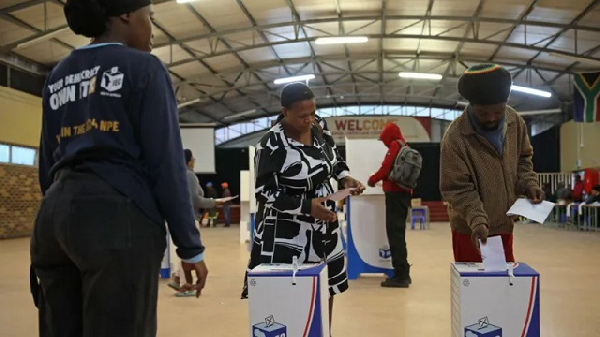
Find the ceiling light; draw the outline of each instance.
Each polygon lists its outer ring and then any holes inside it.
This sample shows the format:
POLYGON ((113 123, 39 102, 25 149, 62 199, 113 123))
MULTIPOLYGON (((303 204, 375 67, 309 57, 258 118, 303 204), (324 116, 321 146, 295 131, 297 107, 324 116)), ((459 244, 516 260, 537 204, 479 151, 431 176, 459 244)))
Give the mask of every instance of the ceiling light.
POLYGON ((223 120, 229 120, 237 118, 242 117, 253 114, 256 112, 256 109, 252 109, 250 110, 238 113, 228 116, 224 117, 223 120))
POLYGON ((315 41, 316 44, 342 44, 361 43, 365 43, 369 41, 368 37, 364 36, 340 36, 338 37, 325 37, 317 38, 315 41))
POLYGON ((61 28, 47 33, 39 36, 38 37, 26 42, 21 43, 16 46, 16 49, 19 49, 26 48, 34 44, 46 41, 51 39, 60 34, 69 30, 68 26, 67 28, 61 28))
POLYGON ((559 53, 555 52, 552 52, 548 53, 550 56, 569 60, 592 66, 598 66, 600 65, 600 61, 583 57, 576 57, 559 53))
POLYGON ((511 90, 530 94, 542 97, 549 98, 553 95, 549 92, 531 88, 527 87, 512 85, 511 90))
POLYGON ((312 74, 308 75, 303 75, 290 77, 277 79, 272 82, 277 85, 280 84, 292 83, 293 82, 307 81, 315 78, 315 74, 312 74))
POLYGON ((398 75, 402 78, 422 79, 433 80, 440 80, 444 77, 440 74, 430 73, 418 73, 402 72, 398 75))
POLYGON ((525 111, 519 111, 519 114, 523 116, 535 116, 540 115, 557 114, 562 113, 562 110, 560 109, 549 109, 545 110, 541 110, 525 111))
POLYGON ((201 102, 201 100, 202 99, 199 98, 189 101, 178 104, 178 108, 182 108, 188 106, 193 105, 193 104, 201 102))
POLYGON ((198 0, 177 0, 177 3, 185 3, 194 2, 198 0))

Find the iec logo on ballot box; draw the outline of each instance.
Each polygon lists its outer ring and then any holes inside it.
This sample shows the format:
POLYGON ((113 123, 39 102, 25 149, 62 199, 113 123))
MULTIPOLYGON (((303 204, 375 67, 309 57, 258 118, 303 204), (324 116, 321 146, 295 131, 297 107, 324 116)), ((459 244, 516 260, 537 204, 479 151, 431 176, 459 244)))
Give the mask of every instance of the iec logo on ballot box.
POLYGON ((384 259, 388 259, 391 258, 391 250, 388 245, 383 247, 379 249, 379 254, 380 258, 384 259))
POLYGON ((451 293, 452 337, 540 337, 540 310, 539 273, 524 263, 508 263, 505 271, 485 271, 483 263, 451 263, 451 293))
POLYGON ((253 337, 287 337, 287 331, 286 326, 275 322, 273 315, 267 317, 264 322, 253 325, 253 337))
POLYGON ((491 324, 489 324, 488 317, 483 317, 485 318, 480 319, 478 323, 465 327, 465 337, 502 337, 502 328, 496 326, 491 324))
POLYGON ((262 264, 256 267, 248 273, 248 293, 249 299, 250 337, 328 337, 329 324, 328 305, 329 294, 327 269, 325 263, 313 264, 262 264))

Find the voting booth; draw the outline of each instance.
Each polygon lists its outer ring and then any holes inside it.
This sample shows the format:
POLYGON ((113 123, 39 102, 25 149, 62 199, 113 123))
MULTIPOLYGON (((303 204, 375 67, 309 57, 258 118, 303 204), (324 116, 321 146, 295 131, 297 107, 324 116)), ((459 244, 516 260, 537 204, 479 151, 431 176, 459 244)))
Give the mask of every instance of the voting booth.
POLYGON ((320 263, 318 264, 261 264, 248 273, 250 332, 251 337, 329 337, 329 299, 328 278, 326 264, 320 263))
MULTIPOLYGON (((367 187, 362 195, 349 197, 346 202, 347 259, 347 271, 349 279, 356 279, 362 274, 370 273, 379 274, 383 273, 392 278, 393 270, 391 263, 391 254, 386 232, 385 217, 385 196, 380 185, 373 188, 367 187)), ((346 161, 351 170, 351 175, 366 185, 370 175, 378 170, 387 152, 385 145, 375 139, 352 139, 346 138, 346 161)))
POLYGON ((254 159, 256 150, 254 146, 250 146, 248 149, 249 157, 249 171, 240 171, 240 243, 247 243, 247 248, 250 252, 252 244, 254 231, 254 220, 257 209, 255 194, 255 164, 254 159))
POLYGON ((525 263, 509 263, 507 271, 485 271, 482 263, 451 263, 451 311, 452 337, 540 337, 540 298, 539 273, 525 263))
POLYGON ((169 234, 168 227, 167 226, 166 243, 166 247, 162 262, 161 261, 160 277, 164 279, 166 279, 170 278, 171 274, 171 270, 175 270, 175 267, 172 265, 171 260, 172 249, 171 246, 174 246, 171 241, 171 239, 169 234))

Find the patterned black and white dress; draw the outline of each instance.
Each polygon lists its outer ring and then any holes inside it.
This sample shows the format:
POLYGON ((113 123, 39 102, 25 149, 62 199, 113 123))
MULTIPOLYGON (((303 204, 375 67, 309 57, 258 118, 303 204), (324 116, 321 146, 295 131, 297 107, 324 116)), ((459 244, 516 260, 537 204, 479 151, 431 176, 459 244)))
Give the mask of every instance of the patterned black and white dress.
MULTIPOLYGON (((330 295, 343 293, 348 287, 345 258, 339 223, 318 220, 310 216, 311 199, 326 196, 335 192, 330 182, 332 178, 338 181, 349 175, 348 167, 338 152, 334 141, 327 127, 324 119, 317 117, 316 122, 320 127, 312 126, 313 146, 307 146, 285 136, 283 126, 279 123, 272 127, 261 140, 256 149, 255 164, 256 173, 255 180, 256 196, 258 207, 256 218, 255 235, 248 270, 252 269, 262 263, 291 263, 294 255, 298 257, 298 261, 307 263, 326 261, 328 268, 330 295)), ((326 206, 335 212, 335 202, 329 200, 326 206)), ((244 294, 248 290, 245 283, 244 294)))

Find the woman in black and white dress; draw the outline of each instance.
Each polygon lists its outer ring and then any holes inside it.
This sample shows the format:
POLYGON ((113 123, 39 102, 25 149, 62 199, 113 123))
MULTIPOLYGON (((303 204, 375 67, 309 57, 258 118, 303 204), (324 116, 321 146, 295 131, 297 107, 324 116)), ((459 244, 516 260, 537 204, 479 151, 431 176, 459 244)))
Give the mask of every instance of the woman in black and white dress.
MULTIPOLYGON (((255 234, 248 270, 252 269, 262 263, 291 263, 295 255, 301 263, 326 261, 328 267, 330 300, 330 319, 334 295, 344 292, 348 287, 344 253, 341 236, 341 232, 335 213, 335 202, 325 198, 334 192, 329 179, 336 179, 340 185, 346 188, 358 188, 354 193, 359 194, 365 189, 360 182, 349 176, 349 169, 338 151, 324 120, 315 114, 316 106, 314 94, 308 87, 300 83, 294 83, 285 87, 281 93, 282 113, 277 122, 263 137, 257 147, 255 159, 256 169, 255 184, 258 207, 255 234)), ((247 297, 247 283, 241 297, 247 297)))

